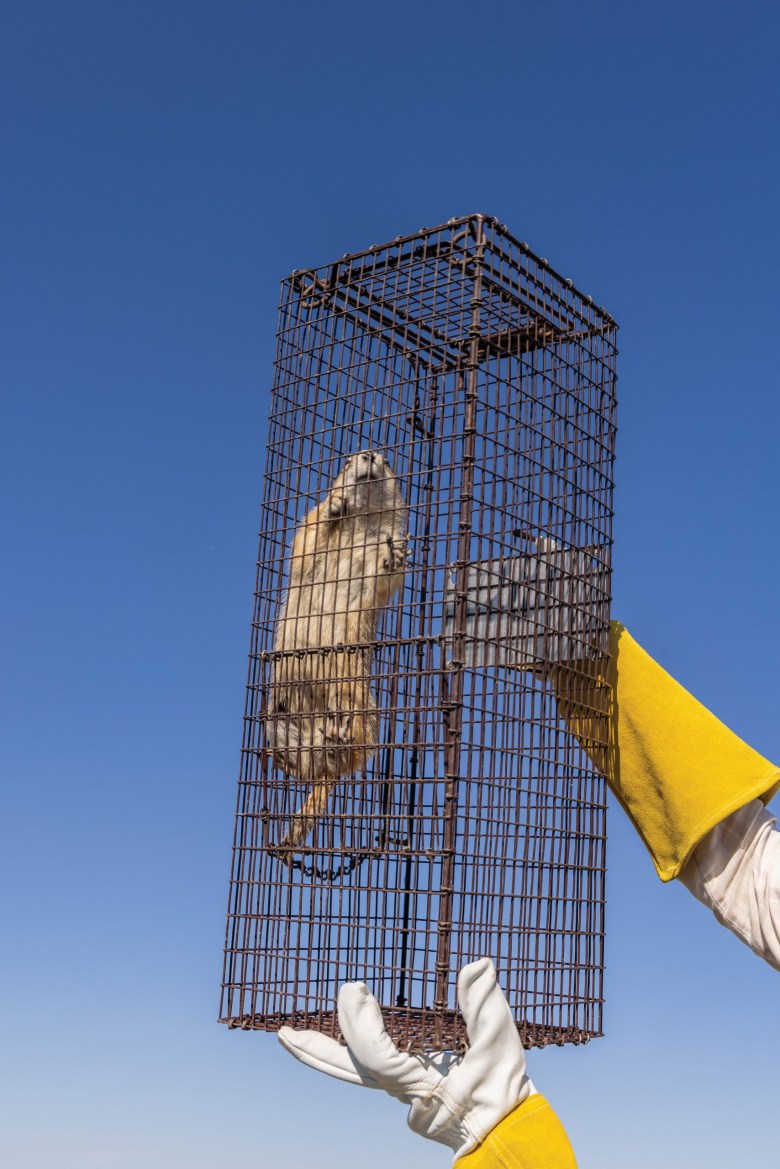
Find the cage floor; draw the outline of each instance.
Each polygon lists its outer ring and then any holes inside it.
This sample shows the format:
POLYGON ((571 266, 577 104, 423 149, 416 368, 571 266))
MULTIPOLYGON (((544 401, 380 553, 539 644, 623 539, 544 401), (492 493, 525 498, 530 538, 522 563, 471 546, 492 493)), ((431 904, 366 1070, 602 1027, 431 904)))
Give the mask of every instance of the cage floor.
MULTIPOLYGON (((432 1010, 383 1008, 383 1016, 387 1030, 397 1046, 406 1051, 424 1053, 436 1050, 465 1051, 469 1043, 464 1020, 457 1011, 436 1012, 432 1010)), ((222 1017, 219 1022, 227 1024, 230 1029, 255 1030, 275 1032, 285 1025, 297 1030, 309 1029, 341 1039, 336 1012, 328 1011, 308 1013, 301 1012, 270 1014, 246 1014, 239 1017, 222 1017)), ((573 1027, 552 1027, 523 1021, 515 1023, 524 1048, 543 1048, 552 1044, 561 1046, 567 1043, 579 1045, 601 1036, 601 1031, 588 1031, 573 1027)))

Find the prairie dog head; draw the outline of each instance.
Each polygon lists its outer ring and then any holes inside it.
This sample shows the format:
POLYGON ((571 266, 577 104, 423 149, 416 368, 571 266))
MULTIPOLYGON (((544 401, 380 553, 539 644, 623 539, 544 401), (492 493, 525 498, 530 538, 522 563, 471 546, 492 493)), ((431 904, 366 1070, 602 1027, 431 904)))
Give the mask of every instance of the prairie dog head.
POLYGON ((343 518, 377 512, 387 513, 402 509, 404 505, 398 482, 387 460, 381 453, 371 450, 363 450, 350 457, 332 485, 329 494, 331 516, 343 518))

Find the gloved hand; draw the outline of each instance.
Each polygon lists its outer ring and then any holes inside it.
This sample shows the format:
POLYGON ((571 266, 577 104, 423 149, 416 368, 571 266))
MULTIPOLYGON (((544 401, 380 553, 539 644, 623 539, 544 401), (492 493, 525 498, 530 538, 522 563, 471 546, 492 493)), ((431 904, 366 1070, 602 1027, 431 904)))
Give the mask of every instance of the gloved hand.
POLYGON ((347 1046, 317 1032, 281 1028, 278 1038, 286 1050, 307 1065, 349 1083, 381 1089, 410 1107, 407 1124, 420 1135, 450 1146, 456 1160, 473 1150, 502 1119, 536 1091, 525 1070, 525 1054, 504 995, 497 984, 495 968, 488 958, 465 966, 458 977, 458 998, 471 1045, 462 1059, 446 1052, 427 1056, 401 1053, 386 1032, 378 1002, 363 983, 345 983, 338 997, 339 1024, 347 1046))
POLYGON ((664 882, 678 877, 698 845, 719 822, 756 798, 766 804, 780 789, 780 769, 741 740, 678 683, 635 642, 624 626, 611 622, 608 647, 600 643, 592 615, 607 586, 600 550, 565 548, 549 537, 538 537, 534 552, 515 558, 498 570, 493 562, 473 573, 471 605, 477 612, 499 610, 506 657, 515 656, 518 666, 552 686, 563 721, 608 783, 649 850, 658 875, 664 882), (507 578, 513 583, 489 590, 489 582, 507 578), (521 610, 511 608, 516 594, 521 610))

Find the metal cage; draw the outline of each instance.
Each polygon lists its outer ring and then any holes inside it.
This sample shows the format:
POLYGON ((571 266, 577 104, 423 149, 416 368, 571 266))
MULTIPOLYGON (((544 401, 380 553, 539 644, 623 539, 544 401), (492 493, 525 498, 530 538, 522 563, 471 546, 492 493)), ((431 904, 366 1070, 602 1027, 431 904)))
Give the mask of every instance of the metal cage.
MULTIPOLYGON (((226 939, 221 1020, 234 1027, 275 1030, 283 1024, 339 1033, 334 1000, 343 981, 364 979, 380 1000, 390 1034, 407 1049, 460 1048, 466 1038, 454 995, 457 972, 466 961, 492 956, 525 1046, 584 1041, 601 1033, 605 848, 604 781, 563 718, 550 676, 592 676, 607 654, 615 419, 616 323, 493 218, 474 214, 292 275, 283 282, 262 505, 261 534, 226 939), (348 620, 367 597, 359 574, 395 574, 357 635, 348 620), (386 515, 366 504, 377 465, 398 491, 386 515), (330 570, 316 560, 319 536, 341 541, 330 570), (372 554, 356 556, 354 533, 371 530, 372 554), (329 600, 310 583, 319 573, 337 580, 329 600), (292 542, 305 528, 312 543, 311 561, 292 542), (305 596, 321 610, 316 628, 301 607, 305 596), (347 538, 337 526, 362 507, 347 538)), ((590 721, 591 747, 607 746, 606 704, 598 701, 590 721)))

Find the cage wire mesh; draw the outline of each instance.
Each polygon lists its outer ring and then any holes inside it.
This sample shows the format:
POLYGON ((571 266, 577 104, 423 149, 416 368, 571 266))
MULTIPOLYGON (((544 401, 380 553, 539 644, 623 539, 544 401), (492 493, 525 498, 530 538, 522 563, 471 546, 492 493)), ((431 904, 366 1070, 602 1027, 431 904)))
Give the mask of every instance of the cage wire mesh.
POLYGON ((265 473, 258 569, 225 952, 221 1021, 244 1028, 310 1027, 338 1036, 335 997, 343 981, 364 979, 380 1001, 390 1035, 407 1049, 460 1048, 466 1036, 454 993, 462 964, 488 954, 494 961, 525 1046, 584 1041, 601 1033, 606 797, 602 777, 564 721, 549 672, 555 667, 591 706, 591 746, 608 746, 603 682, 592 683, 607 653, 615 418, 616 322, 491 217, 474 214, 291 276, 283 282, 265 473))

